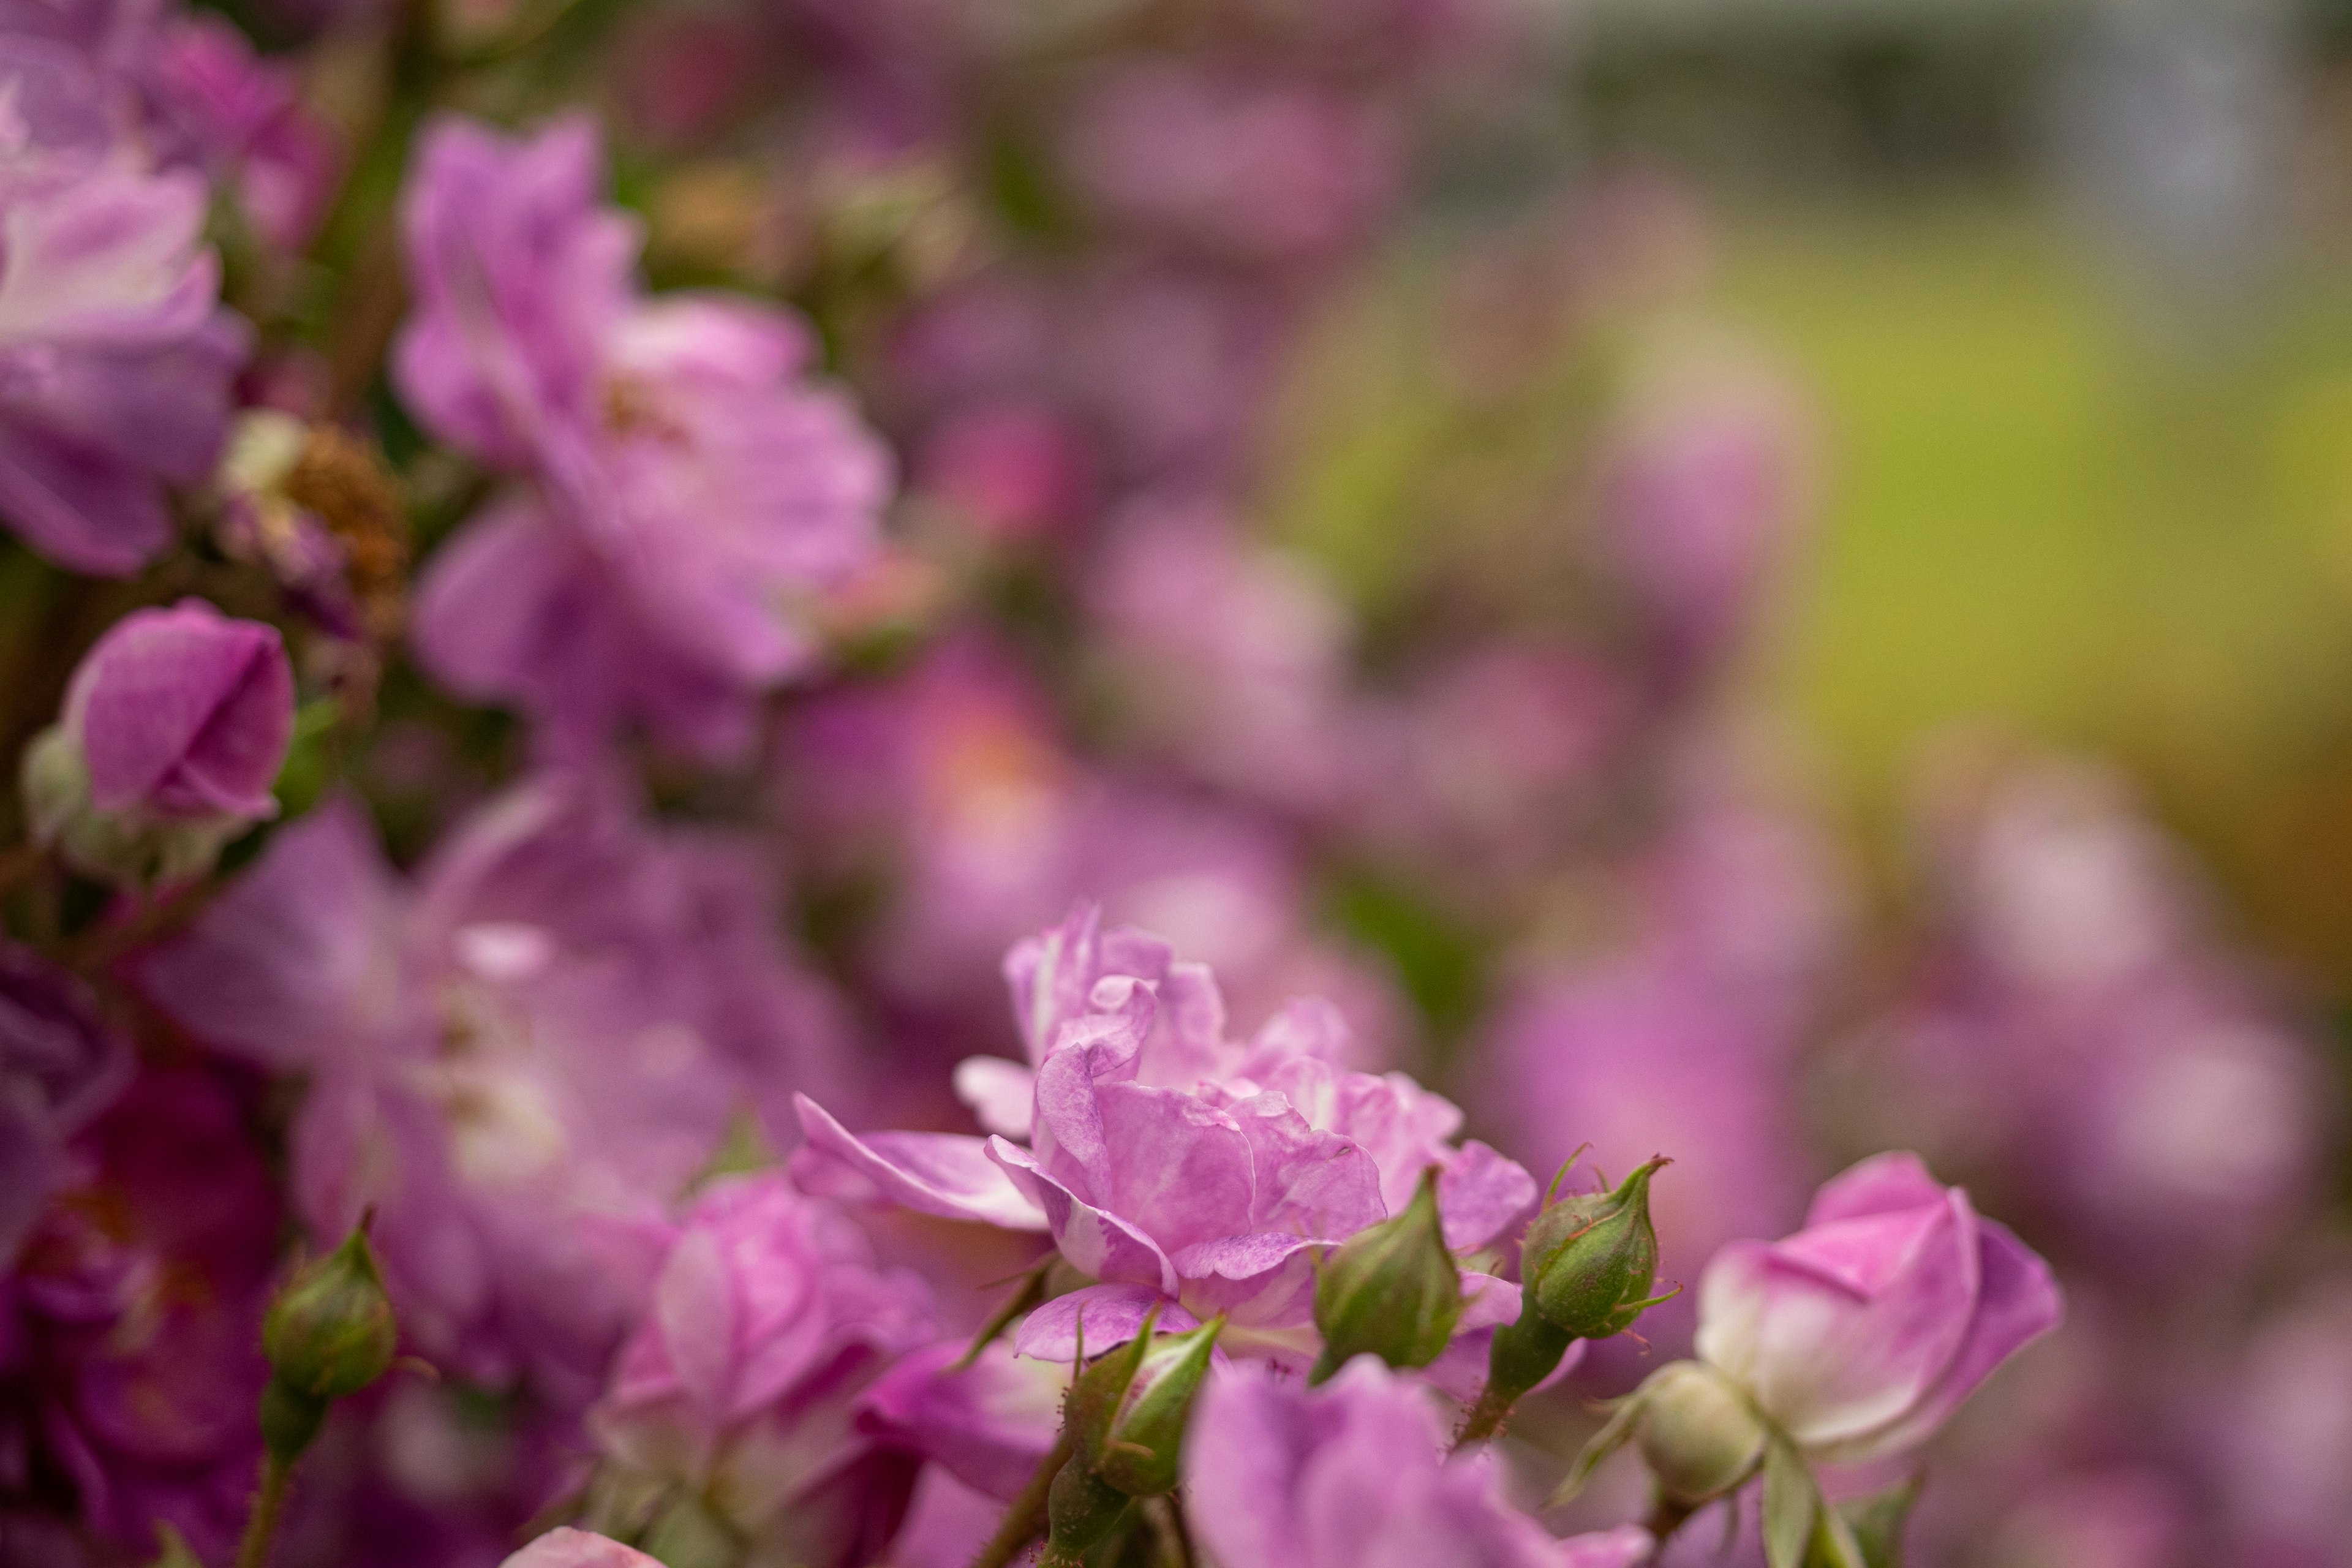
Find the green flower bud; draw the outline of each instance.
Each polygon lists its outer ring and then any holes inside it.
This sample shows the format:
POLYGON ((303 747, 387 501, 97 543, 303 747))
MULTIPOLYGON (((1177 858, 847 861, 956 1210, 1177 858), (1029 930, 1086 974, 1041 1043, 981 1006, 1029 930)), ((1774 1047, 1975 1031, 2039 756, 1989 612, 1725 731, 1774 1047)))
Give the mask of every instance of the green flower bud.
POLYGON ((362 1223, 334 1253, 303 1267, 278 1294, 268 1311, 263 1329, 264 1348, 279 1384, 291 1393, 323 1402, 358 1392, 375 1381, 392 1363, 397 1346, 396 1321, 362 1223))
POLYGON ((1768 1435, 1765 1425, 1748 1399, 1717 1371, 1702 1363, 1688 1361, 1669 1364, 1647 1380, 1638 1396, 1641 1406, 1633 1438, 1664 1497, 1677 1504, 1695 1508, 1731 1492, 1748 1479, 1760 1464, 1768 1435))
POLYGON ((1577 1337, 1597 1339, 1612 1336, 1632 1326, 1644 1309, 1665 1298, 1650 1296, 1658 1258, 1657 1241, 1648 1210, 1650 1178, 1668 1161, 1659 1156, 1634 1170, 1615 1190, 1571 1197, 1548 1205, 1532 1222, 1522 1243, 1522 1274, 1528 1300, 1544 1320, 1577 1337))
POLYGON ((1445 1241, 1437 1199, 1437 1167, 1427 1168, 1407 1209, 1351 1237, 1325 1260, 1316 1282, 1315 1318, 1325 1349, 1309 1375, 1310 1384, 1324 1382, 1357 1354, 1373 1353, 1394 1368, 1422 1367, 1435 1360, 1450 1342, 1462 1311, 1460 1272, 1445 1241))
POLYGON ((1073 1459, 1055 1475, 1048 1493, 1048 1535, 1039 1561, 1040 1568, 1076 1568, 1084 1562, 1084 1554, 1108 1538, 1125 1516, 1132 1499, 1073 1459))
POLYGON ((1166 1495, 1176 1488, 1181 1447, 1191 1406, 1210 1365, 1223 1317, 1182 1334, 1155 1335, 1156 1310, 1133 1340, 1080 1371, 1065 1406, 1065 1425, 1074 1455, 1055 1479, 1049 1493, 1045 1565, 1075 1562, 1115 1528, 1131 1499, 1166 1495))
POLYGON ((1086 1369, 1074 1385, 1066 1414, 1076 1463, 1129 1497, 1161 1496, 1174 1489, 1179 1452, 1192 1403, 1208 1370, 1223 1318, 1181 1334, 1153 1335, 1150 1320, 1135 1340, 1086 1369))

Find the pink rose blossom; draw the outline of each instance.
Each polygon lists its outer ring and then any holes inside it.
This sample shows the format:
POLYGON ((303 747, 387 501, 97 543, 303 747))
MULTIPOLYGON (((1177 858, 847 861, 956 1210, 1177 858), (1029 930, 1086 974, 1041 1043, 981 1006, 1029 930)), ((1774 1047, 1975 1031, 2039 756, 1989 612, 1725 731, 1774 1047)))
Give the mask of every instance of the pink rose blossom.
POLYGON ((1425 1167, 1437 1164, 1449 1245, 1466 1253, 1500 1239, 1536 1196, 1528 1173, 1480 1142, 1452 1146, 1461 1111, 1399 1073, 1378 1077, 1335 1065, 1349 1047, 1345 1023, 1327 1002, 1294 1001, 1245 1042, 1226 1037, 1222 994, 1205 967, 1175 960, 1167 943, 1139 931, 1104 929, 1097 910, 1084 905, 1060 927, 1014 947, 1005 963, 1028 1062, 975 1057, 958 1068, 957 1087, 992 1137, 892 1131, 856 1137, 805 1096, 799 1108, 807 1142, 793 1163, 804 1188, 895 1203, 925 1213, 1050 1234, 1067 1262, 1097 1283, 1033 1314, 1015 1342, 1025 1353, 1066 1358, 1076 1337, 1070 1316, 1085 1310, 1088 1345, 1118 1343, 1160 1303, 1179 1305, 1197 1321, 1229 1313, 1223 1348, 1290 1361, 1312 1357, 1313 1253, 1402 1207, 1425 1167))
POLYGON ((1973 1390, 2019 1349, 2056 1326, 2063 1313, 2059 1289, 2046 1264, 2004 1226, 1979 1217, 1963 1191, 1937 1184, 1916 1155, 1891 1152, 1866 1160, 1821 1188, 1801 1231, 1778 1243, 1735 1241, 1717 1254, 1701 1281, 1697 1352, 1743 1389, 1763 1415, 1802 1447, 1832 1459, 1858 1460, 1898 1454, 1926 1440, 1973 1390))

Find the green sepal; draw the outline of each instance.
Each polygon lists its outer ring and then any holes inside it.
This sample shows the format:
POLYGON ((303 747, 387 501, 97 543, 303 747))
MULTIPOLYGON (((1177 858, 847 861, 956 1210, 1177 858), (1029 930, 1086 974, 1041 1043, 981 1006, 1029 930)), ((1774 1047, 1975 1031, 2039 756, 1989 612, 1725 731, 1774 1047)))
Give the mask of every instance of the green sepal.
POLYGON ((1633 1439, 1645 1403, 1647 1382, 1634 1393, 1614 1403, 1609 1421, 1586 1443, 1559 1486, 1544 1505, 1546 1511, 1565 1506, 1578 1495, 1601 1463, 1633 1439))
POLYGON ((149 1568, 204 1568, 202 1563, 178 1530, 167 1522, 157 1521, 154 1527, 159 1547, 158 1554, 150 1562, 149 1568))
POLYGON ((1762 1530, 1768 1568, 1803 1568, 1808 1550, 1814 1539, 1816 1515, 1822 1512, 1816 1481, 1794 1446, 1777 1435, 1768 1441, 1763 1468, 1764 1476, 1762 1530))
POLYGON ((1909 1514, 1922 1489, 1924 1476, 1916 1474, 1879 1491, 1839 1504, 1834 1512, 1856 1555, 1844 1559, 1832 1554, 1832 1543, 1817 1535, 1815 1550, 1808 1558, 1806 1568, 1844 1568, 1845 1562, 1857 1562, 1864 1568, 1902 1568, 1902 1535, 1909 1514))

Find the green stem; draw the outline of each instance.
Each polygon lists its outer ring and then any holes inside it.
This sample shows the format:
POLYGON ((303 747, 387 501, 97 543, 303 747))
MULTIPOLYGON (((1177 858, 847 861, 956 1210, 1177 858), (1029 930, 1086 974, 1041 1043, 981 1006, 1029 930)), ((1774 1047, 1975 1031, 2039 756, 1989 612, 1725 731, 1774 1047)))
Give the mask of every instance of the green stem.
POLYGON ((1008 1510, 995 1534, 971 1562, 971 1568, 1007 1568, 1045 1530, 1049 1495, 1053 1481, 1071 1456, 1073 1447, 1066 1434, 1061 1436, 1008 1510))
POLYGON ((263 1459, 257 1490, 236 1562, 236 1568, 266 1568, 289 1491, 294 1462, 273 1455, 263 1459))
POLYGON ((1456 1450, 1490 1438, 1499 1433, 1516 1402, 1511 1394, 1490 1381, 1482 1390, 1456 1435, 1454 1446, 1456 1450))
POLYGON ((1660 1493, 1655 1499, 1650 1514, 1643 1524, 1654 1539, 1655 1544, 1651 1561, 1657 1561, 1668 1542, 1697 1511, 1695 1507, 1677 1502, 1660 1493))

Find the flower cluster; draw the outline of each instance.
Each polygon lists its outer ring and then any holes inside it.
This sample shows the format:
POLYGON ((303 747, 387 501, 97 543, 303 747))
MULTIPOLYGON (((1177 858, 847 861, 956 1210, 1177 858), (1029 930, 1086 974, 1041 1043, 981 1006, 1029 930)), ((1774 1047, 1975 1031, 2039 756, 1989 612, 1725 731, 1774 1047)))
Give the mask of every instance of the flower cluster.
POLYGON ((0 5, 0 1562, 64 1568, 333 1563, 362 1568, 913 1568, 1162 1562, 1199 1568, 1618 1568, 1679 1560, 1720 1523, 1783 1568, 1885 1563, 1911 1490, 1878 1491, 1900 1462, 1929 1467, 1914 1560, 1962 1563, 1973 1518, 2045 1561, 2104 1519, 2173 1552, 2321 1563, 2347 1529, 2336 1473, 2352 1440, 2304 1369, 2346 1376, 2341 1286, 2283 1268, 2326 1191, 2325 1070, 2287 999, 2219 935, 2188 868, 2105 774, 2028 760, 1930 790, 1919 837, 1936 897, 1898 963, 1870 943, 1842 859, 1754 740, 1737 674, 1808 514, 1811 452, 1792 391, 1748 353, 1687 330, 1689 216, 1653 185, 1585 180, 1432 223, 1431 184, 1527 145, 1561 62, 1556 20, 1520 0, 761 0, 626 7, 319 0, 197 11, 172 0, 0 5), (2263 1280, 2297 1293, 2242 1342, 2214 1332, 2263 1280))

